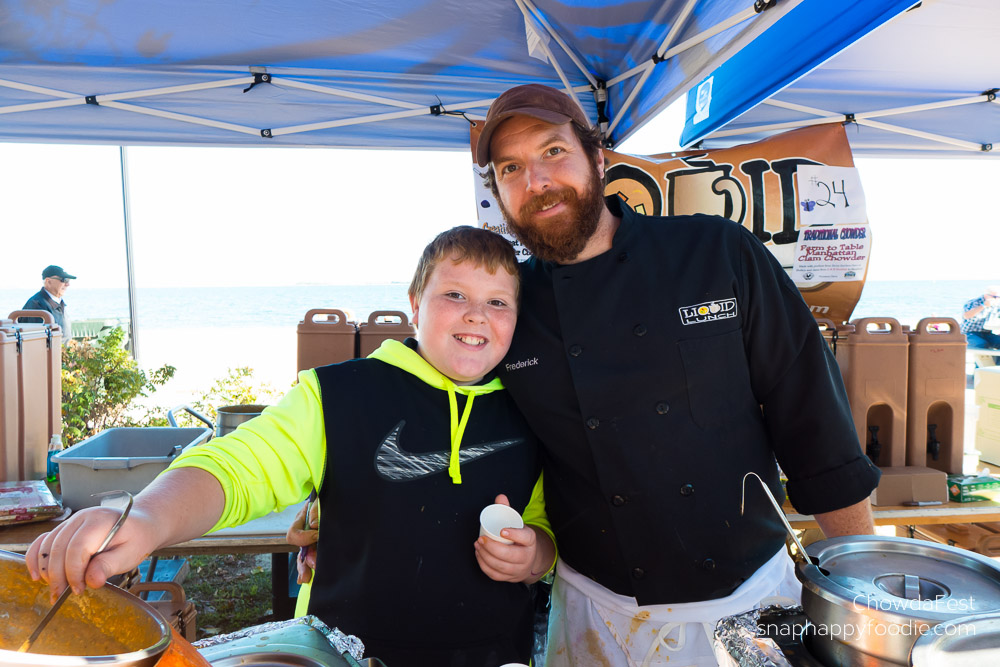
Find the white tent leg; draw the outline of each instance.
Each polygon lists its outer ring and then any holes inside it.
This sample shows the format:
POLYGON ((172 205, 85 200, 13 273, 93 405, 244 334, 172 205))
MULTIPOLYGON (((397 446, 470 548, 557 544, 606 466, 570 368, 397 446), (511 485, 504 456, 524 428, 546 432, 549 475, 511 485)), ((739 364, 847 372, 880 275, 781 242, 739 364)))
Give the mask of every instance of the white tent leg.
POLYGON ((122 185, 123 214, 125 235, 126 264, 129 308, 130 333, 129 331, 131 356, 138 363, 139 357, 137 323, 137 314, 134 281, 133 258, 133 250, 131 226, 130 195, 128 173, 127 153, 125 146, 120 146, 120 158, 122 185))

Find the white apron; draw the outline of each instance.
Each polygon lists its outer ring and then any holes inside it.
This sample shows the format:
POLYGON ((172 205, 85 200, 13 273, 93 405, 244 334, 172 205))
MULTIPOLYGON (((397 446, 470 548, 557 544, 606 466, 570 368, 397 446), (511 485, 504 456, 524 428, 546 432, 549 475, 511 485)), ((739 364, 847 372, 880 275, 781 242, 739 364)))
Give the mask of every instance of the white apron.
POLYGON ((647 667, 658 665, 673 667, 735 665, 720 645, 717 653, 714 648, 714 628, 719 619, 768 604, 796 605, 801 599, 801 587, 794 574, 794 564, 783 548, 728 597, 698 602, 639 606, 634 598, 619 595, 575 571, 562 560, 558 561, 552 594, 545 667, 647 667))

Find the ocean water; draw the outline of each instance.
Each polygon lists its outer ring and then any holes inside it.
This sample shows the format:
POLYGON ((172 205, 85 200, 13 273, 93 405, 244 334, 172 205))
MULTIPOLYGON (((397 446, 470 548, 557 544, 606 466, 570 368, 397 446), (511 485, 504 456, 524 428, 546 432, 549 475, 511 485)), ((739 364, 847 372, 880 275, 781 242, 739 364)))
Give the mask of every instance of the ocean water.
MULTIPOLYGON (((405 283, 358 285, 209 288, 142 288, 137 290, 137 340, 141 366, 148 369, 169 363, 178 369, 175 377, 149 400, 159 405, 169 406, 193 400, 209 388, 214 380, 225 376, 229 368, 252 367, 255 378, 283 392, 295 379, 296 327, 310 308, 336 308, 348 311, 356 321, 367 321, 369 314, 380 309, 410 312, 405 283)), ((889 316, 911 326, 924 316, 960 317, 964 302, 983 293, 985 281, 869 281, 851 317, 889 316)), ((126 289, 97 289, 72 286, 66 296, 70 319, 128 317, 128 298, 126 289)), ((33 291, 0 289, 0 316, 20 308, 33 291)))
MULTIPOLYGON (((137 324, 141 332, 146 329, 177 329, 200 328, 225 329, 294 328, 308 310, 316 308, 335 308, 345 310, 362 322, 375 310, 395 310, 410 313, 405 283, 390 284, 212 288, 143 288, 136 290, 137 324)), ((851 317, 889 316, 911 325, 926 316, 960 317, 964 302, 983 293, 986 283, 982 281, 957 280, 953 281, 868 281, 851 317)), ((126 289, 92 289, 73 285, 66 296, 70 319, 129 317, 126 289)), ((31 290, 0 289, 0 313, 5 314, 20 307, 31 294, 31 290)))

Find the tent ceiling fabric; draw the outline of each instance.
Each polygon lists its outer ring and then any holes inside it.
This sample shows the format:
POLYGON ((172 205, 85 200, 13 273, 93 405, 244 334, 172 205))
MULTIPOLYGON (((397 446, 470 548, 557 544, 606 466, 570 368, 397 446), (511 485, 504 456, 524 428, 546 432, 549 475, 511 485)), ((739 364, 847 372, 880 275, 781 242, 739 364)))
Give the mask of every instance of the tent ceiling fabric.
POLYGON ((846 130, 855 155, 984 158, 1000 158, 1000 100, 995 89, 1000 88, 1000 60, 996 53, 996 33, 1000 25, 1000 3, 995 0, 926 0, 905 12, 742 115, 707 134, 691 121, 693 100, 689 99, 688 121, 684 133, 684 143, 700 141, 701 148, 717 148, 759 140, 780 131, 815 122, 842 122, 852 113, 855 121, 846 130))
POLYGON ((592 121, 599 117, 590 86, 595 81, 609 81, 607 109, 612 142, 619 143, 715 67, 800 3, 828 0, 780 0, 757 14, 754 0, 447 0, 296 0, 49 0, 5 0, 0 3, 0 140, 69 143, 260 145, 463 149, 468 143, 467 123, 460 115, 433 115, 430 107, 482 117, 491 100, 510 86, 531 82, 574 88, 592 121), (526 18, 538 36, 529 53, 526 18), (689 47, 674 55, 671 48, 690 40, 689 47), (656 52, 672 57, 653 65, 656 52), (268 74, 254 85, 254 72, 268 74))

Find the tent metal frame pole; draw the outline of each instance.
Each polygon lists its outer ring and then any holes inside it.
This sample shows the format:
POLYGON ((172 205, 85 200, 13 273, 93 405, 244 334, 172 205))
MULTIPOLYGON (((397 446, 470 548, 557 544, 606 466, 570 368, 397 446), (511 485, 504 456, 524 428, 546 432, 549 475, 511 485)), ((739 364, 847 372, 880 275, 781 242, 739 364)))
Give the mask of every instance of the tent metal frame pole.
POLYGON ((515 0, 521 12, 527 16, 528 11, 531 15, 556 41, 582 74, 587 78, 592 87, 596 88, 598 84, 597 80, 578 56, 552 27, 530 0, 515 0))
MULTIPOLYGON (((87 96, 0 79, 0 87, 8 87, 58 98, 45 102, 0 107, 0 115, 4 114, 82 105, 93 103, 103 107, 249 135, 270 137, 431 114, 431 109, 425 105, 312 84, 289 78, 270 76, 268 81, 273 85, 381 104, 403 110, 365 116, 276 128, 258 128, 131 104, 119 100, 142 98, 252 84, 255 80, 253 76, 238 77, 187 85, 87 96)), ((575 94, 592 90, 590 85, 573 86, 568 80, 547 45, 543 45, 549 61, 570 94, 580 104, 575 94)), ((442 104, 442 108, 461 110, 488 107, 496 98, 442 104)), ((471 119, 482 120, 481 116, 472 113, 471 119)))
POLYGON ((983 152, 983 144, 971 142, 942 135, 915 130, 873 120, 881 117, 892 116, 993 101, 987 93, 979 95, 932 103, 857 113, 851 117, 842 113, 837 113, 774 99, 764 100, 762 104, 813 115, 818 117, 799 121, 792 121, 727 130, 721 130, 711 134, 708 138, 723 138, 763 132, 774 132, 833 122, 844 122, 852 120, 858 124, 889 132, 925 139, 932 142, 945 144, 974 152, 983 152))
POLYGON ((245 134, 260 136, 261 130, 256 128, 182 114, 117 102, 105 102, 102 106, 135 113, 173 120, 186 123, 222 129, 245 134))
MULTIPOLYGON (((616 114, 605 134, 610 135, 624 117, 625 113, 631 106, 651 75, 655 66, 653 61, 647 61, 647 67, 633 87, 620 109, 616 110, 616 114)), ((684 7, 671 26, 667 34, 656 51, 655 59, 659 60, 672 44, 691 14, 698 0, 688 0, 684 7)))
MULTIPOLYGON (((674 46, 663 54, 662 58, 666 60, 704 42, 722 32, 742 23, 756 15, 756 11, 751 8, 741 12, 718 24, 674 46)), ((607 84, 609 87, 640 74, 644 71, 655 66, 650 59, 641 64, 626 71, 608 80, 607 84)))
POLYGON ((970 151, 979 152, 983 152, 983 145, 954 138, 901 127, 876 121, 862 119, 857 121, 859 124, 886 131, 928 140, 934 142, 951 145, 956 147, 965 149, 970 151))
MULTIPOLYGON (((544 52, 547 63, 551 66, 562 83, 567 95, 579 106, 582 112, 583 107, 565 73, 552 52, 547 43, 544 39, 539 38, 538 45, 544 52)), ((531 26, 531 30, 540 37, 539 30, 542 26, 538 25, 538 21, 523 7, 520 0, 515 0, 522 12, 527 31, 529 25, 531 26)))
POLYGON ((343 89, 321 86, 288 78, 272 75, 269 83, 276 85, 350 99, 375 103, 409 109, 418 109, 427 110, 427 106, 395 99, 344 90, 343 89))
POLYGON ((131 356, 137 363, 139 360, 139 352, 137 326, 137 314, 134 279, 133 246, 133 237, 131 224, 130 190, 129 186, 127 152, 125 146, 120 146, 120 158, 121 174, 125 248, 126 254, 126 265, 128 292, 130 330, 129 335, 131 356))
POLYGON ((332 128, 349 126, 367 123, 410 117, 429 115, 429 110, 424 106, 419 109, 398 111, 359 117, 342 119, 278 128, 270 128, 271 136, 278 136, 332 128))

